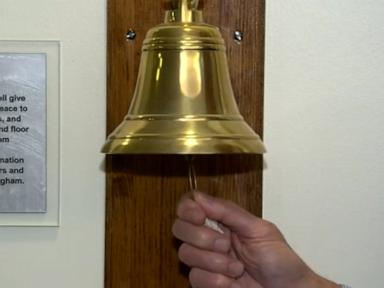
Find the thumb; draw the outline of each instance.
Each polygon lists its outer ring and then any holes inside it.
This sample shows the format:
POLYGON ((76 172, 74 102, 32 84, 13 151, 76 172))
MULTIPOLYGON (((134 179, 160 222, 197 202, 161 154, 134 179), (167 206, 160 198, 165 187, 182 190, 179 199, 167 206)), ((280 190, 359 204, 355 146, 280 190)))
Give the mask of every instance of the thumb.
POLYGON ((262 220, 232 202, 210 196, 206 194, 199 192, 194 192, 194 197, 195 201, 199 204, 206 214, 207 217, 213 220, 215 220, 221 223, 240 236, 245 236, 243 237, 251 236, 252 231, 255 226, 260 224, 262 220))

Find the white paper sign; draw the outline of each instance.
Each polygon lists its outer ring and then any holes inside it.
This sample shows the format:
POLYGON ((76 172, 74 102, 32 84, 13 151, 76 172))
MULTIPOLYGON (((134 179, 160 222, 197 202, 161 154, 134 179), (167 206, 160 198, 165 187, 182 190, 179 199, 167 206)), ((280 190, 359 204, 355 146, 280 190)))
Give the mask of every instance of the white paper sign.
POLYGON ((46 133, 47 103, 46 97, 47 83, 47 58, 45 53, 0 53, 0 213, 45 213, 47 209, 47 162, 46 155, 47 137, 46 133))

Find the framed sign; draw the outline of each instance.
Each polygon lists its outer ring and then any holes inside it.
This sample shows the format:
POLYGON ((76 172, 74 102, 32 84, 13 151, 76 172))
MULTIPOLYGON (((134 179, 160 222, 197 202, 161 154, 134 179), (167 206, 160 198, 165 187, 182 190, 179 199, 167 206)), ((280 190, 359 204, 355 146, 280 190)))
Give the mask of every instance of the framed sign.
POLYGON ((60 43, 56 41, 4 41, 0 42, 0 226, 59 226, 60 157, 59 137, 60 117, 60 43))

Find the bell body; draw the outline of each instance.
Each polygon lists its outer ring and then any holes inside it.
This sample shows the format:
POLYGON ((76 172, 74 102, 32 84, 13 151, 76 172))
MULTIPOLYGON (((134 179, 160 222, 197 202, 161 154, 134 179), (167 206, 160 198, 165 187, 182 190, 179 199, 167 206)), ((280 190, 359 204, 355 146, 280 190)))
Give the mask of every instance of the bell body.
POLYGON ((263 153, 265 150, 260 138, 247 124, 240 114, 233 94, 226 57, 224 42, 217 27, 203 23, 201 12, 188 1, 184 0, 176 3, 173 10, 167 12, 165 23, 153 28, 148 32, 143 45, 141 62, 135 92, 128 113, 123 121, 108 138, 102 152, 109 154, 220 154, 243 153, 263 153))

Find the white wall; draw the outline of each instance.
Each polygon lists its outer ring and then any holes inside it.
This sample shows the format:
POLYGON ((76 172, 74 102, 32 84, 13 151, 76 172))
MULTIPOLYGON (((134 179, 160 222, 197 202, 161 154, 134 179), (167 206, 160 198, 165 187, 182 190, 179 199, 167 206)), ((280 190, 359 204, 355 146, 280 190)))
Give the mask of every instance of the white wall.
MULTIPOLYGON (((382 90, 384 70, 384 1, 342 0, 272 0, 267 2, 267 48, 266 71, 265 138, 269 151, 266 157, 267 168, 265 172, 264 205, 265 217, 275 221, 282 229, 291 243, 314 269, 338 281, 346 282, 356 287, 382 287, 381 272, 384 266, 384 250, 381 245, 384 235, 384 123, 384 99, 382 90)), ((99 152, 105 133, 105 0, 1 0, 0 5, 0 39, 60 39, 62 43, 62 162, 61 228, 0 228, 0 271, 1 287, 12 288, 78 288, 95 288, 103 286, 104 175, 100 168, 102 157, 99 152)))
POLYGON ((315 270, 340 282, 345 282, 355 287, 383 287, 384 251, 383 247, 384 229, 384 27, 384 0, 292 0, 286 1, 272 0, 267 2, 267 42, 265 110, 265 139, 269 152, 266 156, 267 168, 265 172, 264 195, 264 216, 276 222, 284 232, 292 245, 315 270))
POLYGON ((62 58, 61 115, 62 121, 61 134, 62 138, 61 169, 62 184, 61 189, 61 228, 0 228, 0 286, 6 288, 46 288, 50 287, 61 288, 92 288, 103 287, 104 241, 104 174, 100 168, 103 157, 99 152, 105 136, 105 64, 106 60, 105 49, 106 27, 105 22, 106 0, 83 0, 79 1, 59 0, 0 0, 0 39, 15 39, 19 40, 40 39, 53 39, 62 41, 62 58))

